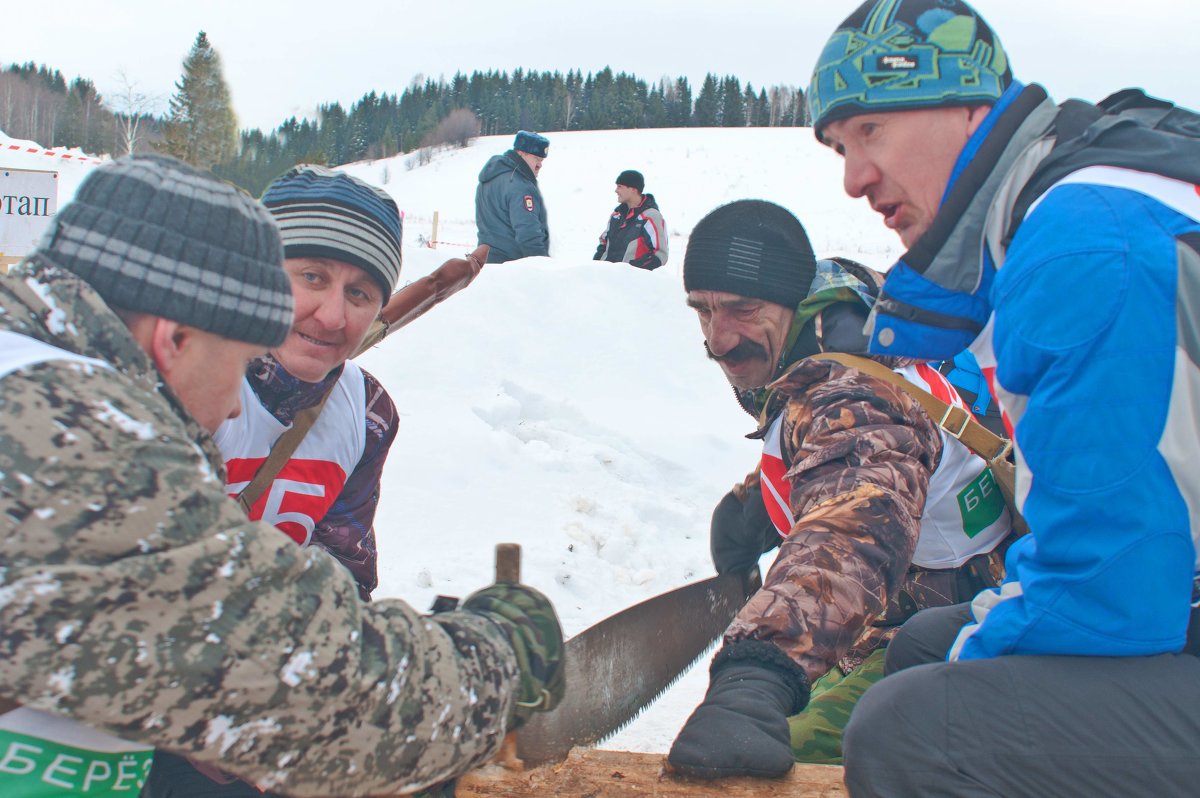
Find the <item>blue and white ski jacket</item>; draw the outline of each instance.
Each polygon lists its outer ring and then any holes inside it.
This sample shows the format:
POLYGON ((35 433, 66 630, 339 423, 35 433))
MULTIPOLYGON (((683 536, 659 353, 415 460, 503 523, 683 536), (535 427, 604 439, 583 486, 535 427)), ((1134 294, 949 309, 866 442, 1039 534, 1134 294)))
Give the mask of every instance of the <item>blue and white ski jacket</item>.
POLYGON ((1008 241, 1009 218, 1015 196, 1051 149, 1044 136, 1056 110, 1040 88, 1012 86, 964 150, 936 220, 888 278, 871 331, 873 352, 945 358, 974 323, 972 350, 991 381, 1015 438, 1018 463, 1018 500, 1033 532, 1013 545, 1007 555, 1008 579, 1000 590, 981 593, 973 605, 977 622, 964 628, 949 655, 955 660, 1015 654, 1137 656, 1179 651, 1185 644, 1200 530, 1200 188, 1190 183, 1132 169, 1095 165, 1072 172, 1041 193, 1008 241))

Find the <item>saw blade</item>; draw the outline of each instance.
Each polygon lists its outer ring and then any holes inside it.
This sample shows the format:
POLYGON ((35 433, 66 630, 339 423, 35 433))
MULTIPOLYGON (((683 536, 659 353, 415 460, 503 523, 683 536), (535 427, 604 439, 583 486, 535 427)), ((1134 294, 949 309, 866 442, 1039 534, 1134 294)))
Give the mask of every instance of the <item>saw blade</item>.
POLYGON ((759 585, 757 569, 748 576, 730 574, 706 579, 648 599, 605 619, 566 642, 564 660, 567 691, 561 703, 552 712, 535 714, 517 733, 518 756, 529 766, 564 760, 572 747, 593 744, 626 724, 676 680, 719 637, 759 585))

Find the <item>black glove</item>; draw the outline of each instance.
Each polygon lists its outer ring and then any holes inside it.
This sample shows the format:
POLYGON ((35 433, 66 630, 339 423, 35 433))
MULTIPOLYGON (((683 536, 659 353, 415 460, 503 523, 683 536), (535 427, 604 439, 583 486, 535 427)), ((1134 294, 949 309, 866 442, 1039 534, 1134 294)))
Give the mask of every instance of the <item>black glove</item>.
POLYGON ((781 539, 768 514, 762 499, 760 483, 756 482, 745 490, 745 501, 740 500, 732 490, 720 500, 713 512, 710 531, 710 550, 717 574, 734 573, 744 573, 757 563, 762 554, 780 545, 781 539))
POLYGON ((433 785, 419 792, 412 795, 411 798, 455 798, 456 792, 456 778, 451 780, 433 785))
POLYGON ((630 261, 631 265, 646 270, 653 270, 662 265, 661 259, 653 253, 650 253, 630 261))
POLYGON ((598 246, 596 251, 593 257, 593 260, 601 260, 603 257, 605 251, 606 245, 603 241, 598 246))
POLYGON ((754 640, 744 640, 728 645, 714 658, 709 687, 704 700, 688 720, 674 742, 668 756, 668 763, 682 775, 708 779, 740 775, 760 777, 778 777, 788 772, 793 764, 787 716, 797 713, 808 703, 809 687, 805 672, 772 644, 754 640))
POLYGON ((525 722, 534 711, 551 711, 561 700, 565 691, 563 664, 564 641, 560 623, 549 600, 537 590, 521 584, 494 584, 475 593, 464 601, 462 608, 486 616, 503 630, 514 648, 520 673, 516 699, 507 728, 511 731, 525 722))

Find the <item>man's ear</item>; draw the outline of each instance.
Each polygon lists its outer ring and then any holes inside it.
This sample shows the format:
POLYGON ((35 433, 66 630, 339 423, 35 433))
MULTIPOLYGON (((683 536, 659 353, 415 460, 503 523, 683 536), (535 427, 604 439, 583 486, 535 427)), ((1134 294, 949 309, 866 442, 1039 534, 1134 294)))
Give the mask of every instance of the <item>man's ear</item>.
POLYGON ((147 353, 159 371, 166 377, 170 376, 179 362, 184 351, 190 345, 195 330, 176 321, 160 317, 152 317, 149 323, 149 330, 145 330, 147 353))
POLYGON ((991 110, 991 106, 984 105, 973 106, 968 108, 967 125, 968 136, 973 135, 981 125, 991 110))

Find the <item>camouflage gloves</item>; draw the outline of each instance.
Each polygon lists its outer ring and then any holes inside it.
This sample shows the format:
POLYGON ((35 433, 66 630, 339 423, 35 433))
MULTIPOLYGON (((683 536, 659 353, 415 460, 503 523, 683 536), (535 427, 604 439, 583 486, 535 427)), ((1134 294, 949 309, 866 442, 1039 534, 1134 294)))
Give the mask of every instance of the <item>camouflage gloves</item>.
POLYGON ((761 494, 761 483, 755 479, 750 485, 739 486, 725 495, 714 509, 710 531, 710 551, 718 574, 747 572, 757 563, 762 553, 778 546, 782 540, 767 513, 761 494))
POLYGON ((802 710, 808 701, 809 685, 805 673, 772 644, 746 639, 727 646, 713 660, 709 687, 704 700, 690 717, 673 744, 668 756, 670 766, 683 775, 709 779, 740 775, 760 777, 779 777, 791 769, 793 761, 787 717, 802 710))
POLYGON ((510 731, 521 726, 535 711, 550 711, 560 702, 566 689, 562 664, 564 647, 561 627, 552 605, 544 595, 528 586, 517 584, 494 584, 475 593, 466 599, 462 608, 485 616, 503 630, 515 650, 520 676, 516 699, 507 727, 510 731))

